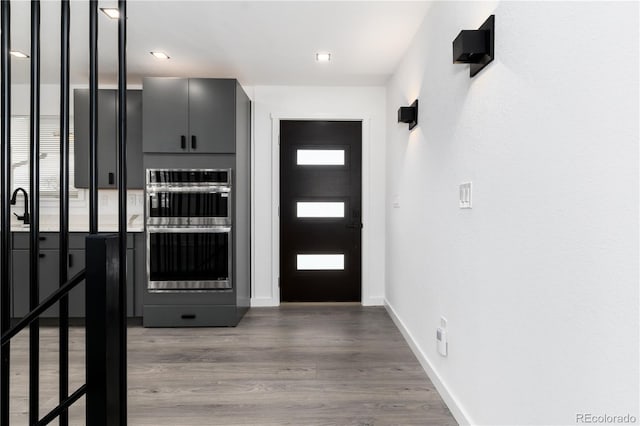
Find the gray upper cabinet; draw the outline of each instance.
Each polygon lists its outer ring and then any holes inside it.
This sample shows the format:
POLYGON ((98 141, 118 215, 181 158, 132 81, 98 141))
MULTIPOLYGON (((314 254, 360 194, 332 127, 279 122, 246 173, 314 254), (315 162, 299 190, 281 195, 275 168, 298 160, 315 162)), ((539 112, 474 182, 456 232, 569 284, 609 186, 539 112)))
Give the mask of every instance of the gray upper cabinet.
POLYGON ((225 79, 189 79, 189 102, 190 148, 191 152, 208 153, 235 153, 235 91, 236 85, 235 80, 225 79))
POLYGON ((187 144, 188 130, 188 102, 189 98, 188 87, 188 79, 176 78, 145 78, 143 86, 143 152, 167 153, 188 152, 187 144))
MULTIPOLYGON (((117 94, 117 90, 100 90, 98 98, 98 185, 100 189, 115 189, 117 185, 117 94)), ((142 93, 138 90, 127 90, 127 186, 131 189, 143 189, 142 154, 142 93)), ((74 94, 74 129, 75 147, 74 162, 75 170, 74 175, 76 188, 89 188, 89 89, 75 89, 74 94)))
POLYGON ((236 79, 211 79, 145 78, 143 93, 143 152, 155 153, 235 153, 235 118, 236 79))

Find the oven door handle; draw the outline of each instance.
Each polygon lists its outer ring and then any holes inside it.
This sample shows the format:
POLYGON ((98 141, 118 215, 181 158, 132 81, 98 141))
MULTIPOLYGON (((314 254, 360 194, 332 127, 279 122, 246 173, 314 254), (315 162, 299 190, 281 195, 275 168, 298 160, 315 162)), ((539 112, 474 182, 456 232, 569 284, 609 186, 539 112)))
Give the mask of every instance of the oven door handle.
POLYGON ((178 227, 156 226, 147 226, 147 232, 152 233, 231 233, 231 226, 200 227, 178 227))
POLYGON ((223 194, 231 192, 231 188, 222 186, 163 186, 153 185, 155 186, 148 185, 145 191, 149 194, 164 193, 216 193, 223 194))

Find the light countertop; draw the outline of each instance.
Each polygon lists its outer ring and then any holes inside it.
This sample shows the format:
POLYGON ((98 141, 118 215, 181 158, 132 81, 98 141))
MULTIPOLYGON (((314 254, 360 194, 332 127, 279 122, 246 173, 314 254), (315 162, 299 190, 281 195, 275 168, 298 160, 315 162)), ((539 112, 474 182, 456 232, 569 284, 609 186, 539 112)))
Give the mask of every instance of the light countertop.
MULTIPOLYGON (((98 217, 98 232, 118 232, 118 218, 114 215, 103 215, 98 217)), ((69 232, 89 232, 89 220, 88 216, 83 215, 81 216, 70 216, 69 221, 69 232)), ((47 215, 40 218, 40 232, 59 232, 59 220, 57 216, 51 216, 47 215)), ((144 225, 142 215, 136 214, 128 215, 127 228, 127 232, 144 232, 144 225)), ((11 232, 29 232, 30 226, 24 224, 12 217, 11 232)))

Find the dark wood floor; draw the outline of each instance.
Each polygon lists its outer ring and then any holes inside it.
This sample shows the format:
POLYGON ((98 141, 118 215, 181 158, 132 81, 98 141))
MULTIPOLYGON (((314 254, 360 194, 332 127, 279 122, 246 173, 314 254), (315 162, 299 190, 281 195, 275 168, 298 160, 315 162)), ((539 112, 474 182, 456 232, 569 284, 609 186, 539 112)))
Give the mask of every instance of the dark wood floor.
MULTIPOLYGON (((379 307, 283 305, 279 308, 253 308, 236 328, 154 329, 129 328, 129 425, 215 425, 425 425, 444 426, 457 424, 384 309, 379 307)), ((26 425, 28 369, 27 333, 23 333, 12 346, 12 425, 26 425)), ((57 397, 57 329, 42 327, 42 413, 55 406, 57 397)), ((71 332, 72 390, 84 382, 84 329, 76 326, 71 332)), ((82 399, 70 412, 71 424, 83 425, 84 403, 82 399)))

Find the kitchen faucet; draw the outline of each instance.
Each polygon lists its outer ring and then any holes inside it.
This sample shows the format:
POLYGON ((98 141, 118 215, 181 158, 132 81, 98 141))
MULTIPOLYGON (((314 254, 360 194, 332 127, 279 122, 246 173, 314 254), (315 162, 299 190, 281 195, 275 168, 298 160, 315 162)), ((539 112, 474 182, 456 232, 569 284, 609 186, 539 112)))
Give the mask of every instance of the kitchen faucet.
POLYGON ((24 215, 20 217, 18 214, 14 213, 18 220, 22 220, 25 225, 30 224, 30 219, 28 209, 28 194, 23 188, 19 187, 13 192, 10 202, 11 205, 16 205, 17 197, 19 191, 21 191, 24 195, 25 202, 25 206, 24 215))

